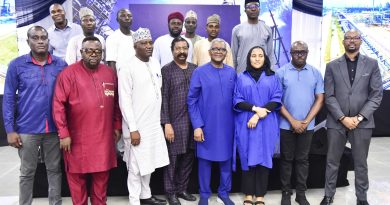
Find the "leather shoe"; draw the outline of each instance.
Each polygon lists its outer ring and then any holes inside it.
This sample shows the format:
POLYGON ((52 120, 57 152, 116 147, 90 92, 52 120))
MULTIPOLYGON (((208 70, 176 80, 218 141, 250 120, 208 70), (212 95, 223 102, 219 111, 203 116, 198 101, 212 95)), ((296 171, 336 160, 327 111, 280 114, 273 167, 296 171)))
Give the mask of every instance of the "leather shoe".
POLYGON ((181 204, 176 195, 174 194, 171 194, 167 195, 168 204, 171 205, 181 205, 181 204))
POLYGON ((159 199, 154 196, 151 197, 147 199, 140 199, 140 201, 141 205, 165 205, 167 204, 166 200, 159 199))
POLYGON ((357 200, 357 205, 369 205, 369 204, 367 200, 361 201, 362 200, 357 200))
POLYGON ((333 197, 324 196, 323 200, 321 201, 320 205, 331 205, 333 202, 333 197))
POLYGON ((196 197, 191 194, 187 193, 189 192, 183 191, 185 192, 178 193, 177 196, 178 197, 183 199, 187 201, 196 201, 196 197))
POLYGON ((288 192, 282 192, 282 194, 281 205, 291 205, 291 194, 288 192))
POLYGON ((310 204, 307 199, 305 195, 301 196, 296 196, 295 201, 300 205, 310 205, 310 204))

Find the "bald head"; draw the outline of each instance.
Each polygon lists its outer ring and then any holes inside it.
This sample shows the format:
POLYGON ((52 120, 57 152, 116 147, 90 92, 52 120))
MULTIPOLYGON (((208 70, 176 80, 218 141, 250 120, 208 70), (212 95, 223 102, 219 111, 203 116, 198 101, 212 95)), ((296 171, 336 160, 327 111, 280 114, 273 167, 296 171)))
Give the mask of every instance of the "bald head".
POLYGON ((41 26, 33 26, 29 28, 27 32, 27 37, 29 38, 34 35, 37 31, 40 31, 46 34, 46 36, 48 35, 47 31, 41 26))

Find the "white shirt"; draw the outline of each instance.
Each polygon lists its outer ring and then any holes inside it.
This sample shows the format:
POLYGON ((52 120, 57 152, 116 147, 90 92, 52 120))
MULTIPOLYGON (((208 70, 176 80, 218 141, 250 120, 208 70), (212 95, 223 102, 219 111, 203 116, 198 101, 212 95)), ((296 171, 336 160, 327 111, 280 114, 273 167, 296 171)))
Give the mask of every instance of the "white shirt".
MULTIPOLYGON (((153 55, 152 53, 153 58, 157 59, 161 66, 163 66, 169 63, 173 60, 173 57, 171 49, 171 44, 174 37, 173 37, 168 34, 158 37, 154 43, 153 55)), ((187 59, 188 62, 192 62, 192 58, 193 46, 191 40, 190 40, 184 36, 180 36, 182 37, 188 42, 189 46, 188 54, 187 59)))
MULTIPOLYGON (((66 53, 65 61, 70 65, 82 59, 81 52, 80 54, 80 50, 82 47, 82 42, 85 37, 84 34, 81 34, 74 37, 72 37, 69 41, 66 53)), ((97 34, 94 34, 95 37, 99 38, 100 41, 102 45, 102 48, 105 49, 105 41, 103 37, 97 34)), ((102 60, 103 62, 104 60, 104 55, 102 60)))
MULTIPOLYGON (((106 42, 106 61, 112 61, 116 62, 116 66, 118 69, 118 64, 120 64, 125 59, 135 55, 134 45, 132 35, 126 35, 121 32, 118 28, 114 33, 107 37, 106 42)), ((133 33, 133 31, 130 32, 133 33)))
POLYGON ((165 140, 162 128, 160 124, 160 115, 162 99, 161 92, 162 80, 160 64, 155 59, 150 58, 149 62, 144 62, 140 60, 134 55, 123 62, 119 67, 118 80, 119 103, 121 110, 123 119, 122 124, 123 137, 125 141, 125 145, 124 161, 130 163, 129 156, 130 152, 134 154, 138 165, 141 176, 143 176, 151 173, 157 168, 165 166, 169 164, 169 158, 165 140), (138 131, 141 137, 140 144, 136 146, 131 145, 130 132, 138 131))

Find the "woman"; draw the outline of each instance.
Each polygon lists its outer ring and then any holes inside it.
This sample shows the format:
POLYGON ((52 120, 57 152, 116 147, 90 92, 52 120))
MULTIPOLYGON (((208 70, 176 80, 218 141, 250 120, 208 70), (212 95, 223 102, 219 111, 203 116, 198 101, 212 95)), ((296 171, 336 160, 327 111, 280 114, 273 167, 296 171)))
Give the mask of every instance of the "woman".
POLYGON ((276 143, 279 138, 278 115, 276 111, 281 105, 282 89, 277 76, 271 69, 270 61, 263 48, 256 46, 249 50, 247 57, 247 66, 246 70, 238 76, 235 89, 234 98, 234 109, 236 110, 235 127, 235 150, 238 150, 241 163, 242 173, 242 190, 245 195, 244 205, 250 205, 254 204, 259 205, 264 204, 264 197, 267 191, 269 170, 272 168, 272 157, 274 153, 276 143))

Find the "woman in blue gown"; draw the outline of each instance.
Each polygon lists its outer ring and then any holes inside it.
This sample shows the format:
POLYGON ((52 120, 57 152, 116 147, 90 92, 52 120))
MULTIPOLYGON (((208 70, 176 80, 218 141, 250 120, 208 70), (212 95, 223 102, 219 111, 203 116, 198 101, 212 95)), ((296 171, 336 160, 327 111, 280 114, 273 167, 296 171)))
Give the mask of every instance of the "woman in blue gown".
MULTIPOLYGON (((256 46, 249 50, 247 57, 247 66, 246 70, 238 75, 235 88, 233 105, 236 112, 235 121, 235 135, 234 144, 235 151, 238 151, 240 159, 242 171, 242 190, 245 196, 244 205, 250 205, 254 204, 259 205, 264 204, 264 197, 267 191, 269 171, 272 169, 272 159, 276 145, 279 139, 278 110, 281 105, 282 89, 278 78, 271 69, 270 61, 263 48, 256 46)), ((234 161, 234 169, 235 167, 235 159, 234 161)))

